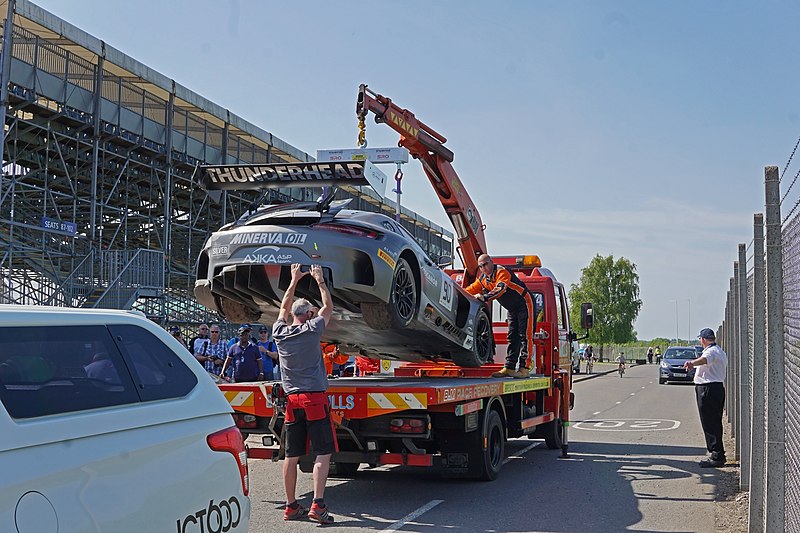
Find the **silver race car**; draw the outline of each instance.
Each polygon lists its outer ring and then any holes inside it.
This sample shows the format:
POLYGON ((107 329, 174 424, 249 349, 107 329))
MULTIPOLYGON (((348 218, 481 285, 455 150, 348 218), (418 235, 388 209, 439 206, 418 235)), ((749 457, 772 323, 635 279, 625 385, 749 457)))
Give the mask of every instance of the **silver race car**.
MULTIPOLYGON (((257 322, 271 324, 276 319, 282 297, 291 277, 290 264, 321 265, 335 305, 334 319, 325 330, 324 340, 341 344, 343 352, 360 353, 371 357, 415 361, 443 359, 468 367, 480 366, 493 358, 492 329, 487 306, 467 293, 424 252, 410 233, 392 219, 382 214, 344 209, 350 199, 333 202, 303 202, 263 207, 214 233, 205 244, 199 258, 195 291, 198 301, 234 322, 257 322)), ((320 305, 318 286, 310 276, 304 276, 295 293, 320 305)), ((443 266, 450 263, 450 258, 443 258, 443 266)))

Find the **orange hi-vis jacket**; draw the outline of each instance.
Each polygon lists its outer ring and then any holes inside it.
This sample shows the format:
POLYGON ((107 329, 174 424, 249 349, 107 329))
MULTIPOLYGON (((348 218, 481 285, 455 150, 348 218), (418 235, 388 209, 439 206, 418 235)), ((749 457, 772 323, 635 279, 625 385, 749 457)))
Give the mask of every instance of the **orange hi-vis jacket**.
POLYGON ((490 275, 481 273, 477 279, 465 289, 467 292, 474 295, 484 293, 486 302, 497 299, 501 305, 507 309, 512 310, 516 309, 518 306, 526 304, 525 297, 528 292, 525 286, 514 273, 505 268, 500 265, 493 265, 495 267, 490 275))
POLYGON ((333 371, 333 365, 336 364, 341 365, 347 362, 350 357, 346 354, 339 354, 337 351, 337 347, 335 344, 327 343, 321 343, 323 357, 327 375, 331 375, 333 371))

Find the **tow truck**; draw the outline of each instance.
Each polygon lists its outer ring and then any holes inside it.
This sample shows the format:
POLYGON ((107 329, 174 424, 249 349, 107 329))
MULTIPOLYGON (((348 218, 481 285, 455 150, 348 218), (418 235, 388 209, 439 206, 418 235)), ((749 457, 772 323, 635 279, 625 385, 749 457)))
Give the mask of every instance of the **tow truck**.
MULTIPOLYGON (((493 256, 494 262, 512 270, 534 295, 538 320, 535 333, 535 373, 524 379, 490 377, 501 366, 493 363, 468 369, 448 363, 407 363, 394 368, 391 374, 330 380, 328 395, 340 450, 332 455, 332 475, 353 476, 361 464, 436 467, 446 476, 493 480, 498 476, 504 459, 507 438, 543 438, 548 449, 560 449, 562 458, 568 456, 569 411, 573 406, 571 359, 577 336, 570 324, 565 288, 535 255, 493 256)), ((476 208, 451 165, 454 153, 444 146, 445 138, 385 97, 374 93, 363 84, 358 91, 357 114, 362 138, 365 118, 372 111, 378 123, 385 123, 400 133, 400 143, 423 167, 456 230, 463 269, 447 271, 463 287, 476 278, 478 256, 486 252, 484 227, 476 208)), ((284 458, 284 411, 286 399, 279 382, 219 384, 234 411, 235 423, 245 435, 261 436, 261 444, 248 446, 248 457, 276 460, 284 458)), ((503 308, 496 304, 492 309, 495 347, 505 351, 507 330, 503 308)), ((592 325, 592 306, 586 302, 581 309, 581 328, 588 330, 592 325)), ((301 457, 300 469, 311 472, 314 456, 301 457)))

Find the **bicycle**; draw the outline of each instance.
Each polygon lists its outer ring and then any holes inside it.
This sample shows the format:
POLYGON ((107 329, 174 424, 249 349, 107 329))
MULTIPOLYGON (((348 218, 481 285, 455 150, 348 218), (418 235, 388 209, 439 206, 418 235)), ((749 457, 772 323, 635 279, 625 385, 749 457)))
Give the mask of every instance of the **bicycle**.
POLYGON ((618 370, 620 378, 622 377, 625 371, 625 363, 620 363, 618 367, 618 370))
POLYGON ((593 359, 591 358, 587 360, 587 374, 591 375, 592 374, 593 366, 593 359))

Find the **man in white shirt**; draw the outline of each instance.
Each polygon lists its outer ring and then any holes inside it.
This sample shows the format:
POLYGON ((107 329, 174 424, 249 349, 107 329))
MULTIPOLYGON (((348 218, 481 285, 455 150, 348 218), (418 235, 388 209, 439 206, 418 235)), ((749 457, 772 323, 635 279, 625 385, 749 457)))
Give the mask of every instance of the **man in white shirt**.
POLYGON ((725 393, 724 382, 726 378, 727 366, 727 354, 716 344, 713 330, 705 328, 700 331, 698 337, 703 347, 703 351, 700 357, 684 364, 684 368, 689 371, 696 367, 694 380, 696 391, 696 397, 701 422, 710 458, 699 462, 700 466, 705 468, 725 466, 726 460, 723 439, 722 417, 725 401, 725 393))

